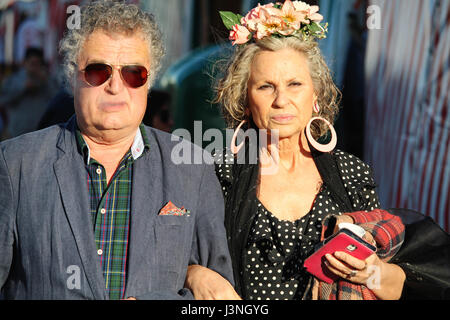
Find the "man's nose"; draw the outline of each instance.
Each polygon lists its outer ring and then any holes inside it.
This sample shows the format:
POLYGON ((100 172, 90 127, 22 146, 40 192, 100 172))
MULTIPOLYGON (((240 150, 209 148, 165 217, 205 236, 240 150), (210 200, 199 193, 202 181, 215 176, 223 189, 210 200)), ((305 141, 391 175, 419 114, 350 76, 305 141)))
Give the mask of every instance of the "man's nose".
POLYGON ((120 92, 123 88, 124 87, 124 83, 120 73, 120 69, 116 68, 113 68, 112 74, 110 78, 107 83, 107 85, 105 89, 112 94, 116 94, 120 92))

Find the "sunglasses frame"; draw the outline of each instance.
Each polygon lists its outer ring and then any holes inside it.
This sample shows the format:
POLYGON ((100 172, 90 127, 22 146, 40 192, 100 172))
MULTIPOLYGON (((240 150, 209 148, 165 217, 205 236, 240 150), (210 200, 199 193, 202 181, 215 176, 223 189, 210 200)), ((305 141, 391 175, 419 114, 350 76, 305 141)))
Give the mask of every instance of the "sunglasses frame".
POLYGON ((90 86, 93 87, 97 87, 102 85, 108 81, 109 80, 110 80, 113 74, 113 70, 115 69, 119 70, 119 73, 122 80, 125 84, 131 88, 137 89, 145 85, 148 81, 149 76, 150 76, 149 72, 146 67, 138 64, 117 65, 113 65, 108 63, 102 62, 94 62, 87 65, 86 65, 84 69, 80 70, 83 74, 84 81, 90 86), (105 81, 98 85, 94 85, 88 82, 86 78, 86 69, 91 65, 102 65, 109 66, 112 70, 110 75, 105 81), (122 73, 122 69, 125 67, 141 67, 145 69, 146 71, 146 77, 145 81, 141 86, 135 87, 131 86, 124 78, 123 74, 122 73))

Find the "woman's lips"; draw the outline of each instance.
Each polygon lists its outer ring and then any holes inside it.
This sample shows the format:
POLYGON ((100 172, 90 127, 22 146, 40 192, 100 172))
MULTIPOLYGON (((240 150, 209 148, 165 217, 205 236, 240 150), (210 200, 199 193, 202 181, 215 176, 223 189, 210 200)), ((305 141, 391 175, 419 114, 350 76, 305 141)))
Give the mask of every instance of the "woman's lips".
POLYGON ((280 123, 287 123, 294 119, 295 117, 294 115, 288 114, 281 114, 283 115, 279 115, 273 116, 271 117, 273 121, 280 123))

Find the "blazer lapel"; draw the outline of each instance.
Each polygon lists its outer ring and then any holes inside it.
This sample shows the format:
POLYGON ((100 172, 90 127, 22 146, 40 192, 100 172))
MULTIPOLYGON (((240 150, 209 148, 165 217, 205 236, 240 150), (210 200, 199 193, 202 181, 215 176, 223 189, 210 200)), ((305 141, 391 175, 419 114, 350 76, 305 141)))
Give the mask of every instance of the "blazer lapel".
POLYGON ((137 289, 142 287, 145 283, 149 282, 152 274, 151 265, 153 264, 151 259, 148 255, 149 250, 148 248, 153 240, 153 231, 152 226, 159 210, 163 199, 163 186, 160 154, 157 152, 158 148, 151 133, 147 133, 150 141, 150 151, 134 162, 133 173, 131 209, 131 222, 128 258, 127 283, 125 297, 132 296, 138 294, 137 289))
POLYGON ((89 214, 89 197, 85 179, 85 168, 83 162, 82 156, 73 150, 75 142, 75 138, 70 136, 70 131, 64 130, 65 141, 60 141, 59 148, 70 152, 62 154, 60 158, 54 163, 54 170, 58 183, 60 189, 60 193, 67 218, 74 236, 78 250, 89 285, 91 288, 95 299, 106 299, 106 292, 104 288, 104 281, 100 266, 97 260, 96 250, 92 224, 89 214))

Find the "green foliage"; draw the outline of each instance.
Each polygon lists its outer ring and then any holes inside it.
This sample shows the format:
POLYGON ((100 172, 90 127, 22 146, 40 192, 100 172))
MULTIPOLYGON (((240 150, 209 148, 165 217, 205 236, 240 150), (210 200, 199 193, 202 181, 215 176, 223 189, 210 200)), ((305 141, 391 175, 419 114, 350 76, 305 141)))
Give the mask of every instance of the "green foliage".
POLYGON ((224 24, 227 29, 230 30, 232 29, 234 25, 239 24, 242 18, 243 17, 239 14, 234 14, 233 12, 227 11, 219 11, 219 13, 224 24))

